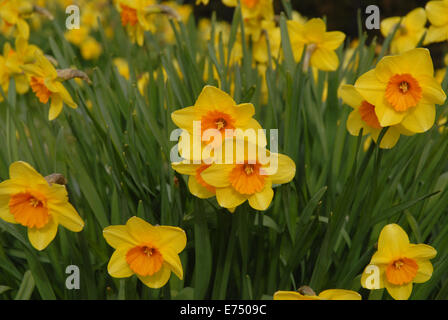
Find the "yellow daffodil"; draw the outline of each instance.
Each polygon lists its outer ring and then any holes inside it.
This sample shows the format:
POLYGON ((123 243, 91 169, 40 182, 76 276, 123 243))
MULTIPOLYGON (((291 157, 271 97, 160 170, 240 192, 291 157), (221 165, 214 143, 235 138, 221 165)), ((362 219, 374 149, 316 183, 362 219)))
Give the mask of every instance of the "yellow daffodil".
POLYGON ((35 54, 35 64, 27 64, 21 68, 31 77, 30 84, 32 90, 36 95, 40 102, 46 104, 51 98, 51 102, 49 114, 49 120, 53 120, 58 117, 62 110, 64 103, 73 108, 77 108, 76 104, 73 100, 69 93, 62 83, 55 68, 45 56, 41 54, 35 54))
MULTIPOLYGON (((363 129, 363 135, 369 134, 376 143, 383 127, 381 126, 375 113, 375 106, 367 102, 352 85, 342 85, 339 90, 339 93, 343 101, 348 105, 354 109, 349 116, 346 123, 347 129, 351 135, 358 136, 361 129, 363 129)), ((387 130, 381 141, 380 148, 393 148, 398 141, 400 134, 404 134, 408 135, 413 134, 408 132, 399 124, 389 127, 387 130)))
POLYGON ((127 80, 129 80, 130 76, 129 64, 128 63, 125 59, 121 58, 114 58, 113 61, 114 65, 116 66, 119 73, 122 76, 127 80))
POLYGON ((120 14, 122 24, 127 30, 132 42, 142 46, 144 41, 144 32, 150 30, 155 32, 155 26, 148 18, 149 12, 148 11, 148 7, 157 3, 155 0, 117 0, 117 8, 120 14))
POLYGON ((28 228, 28 237, 32 246, 38 250, 42 250, 46 248, 56 235, 59 224, 74 232, 80 232, 83 228, 84 222, 73 207, 68 201, 68 197, 66 189, 64 185, 49 182, 27 163, 23 162, 16 162, 10 165, 10 179, 0 183, 0 218, 10 223, 19 224, 28 228))
POLYGON ((0 21, 3 25, 4 29, 8 32, 12 31, 16 33, 17 35, 27 39, 29 38, 29 26, 25 19, 33 12, 33 7, 31 1, 27 0, 0 0, 0 21))
POLYGON ((180 279, 183 279, 183 268, 179 257, 179 253, 184 250, 187 241, 185 232, 181 229, 177 227, 165 226, 154 226, 138 217, 131 217, 125 225, 110 226, 104 229, 103 234, 108 244, 115 249, 108 265, 108 271, 111 276, 117 278, 126 278, 136 274, 139 279, 147 286, 151 288, 159 288, 164 286, 168 281, 173 271, 180 279))
POLYGON ((425 7, 428 20, 431 24, 425 37, 424 45, 436 42, 440 42, 444 41, 448 39, 448 0, 438 0, 436 1, 429 1, 425 7))
POLYGON ((426 14, 424 8, 416 8, 409 13, 404 17, 392 17, 384 19, 381 23, 381 32, 385 38, 386 37, 393 32, 397 25, 400 24, 391 43, 391 54, 399 54, 408 51, 417 47, 417 45, 425 33, 426 29, 425 27, 426 23, 426 14))
POLYGON ((71 43, 79 47, 82 43, 86 41, 89 36, 89 32, 90 30, 86 27, 82 25, 81 25, 79 29, 71 29, 65 32, 65 38, 71 43))
MULTIPOLYGON (((24 72, 21 67, 34 58, 34 54, 41 54, 41 50, 36 46, 28 44, 28 42, 25 38, 17 37, 15 43, 15 51, 8 42, 4 45, 3 56, 0 56, 0 85, 5 93, 6 94, 9 88, 10 78, 14 78, 17 93, 22 94, 26 93, 29 89, 29 77, 24 72)), ((0 94, 0 102, 4 99, 0 94)))
POLYGON ((444 103, 446 96, 440 85, 434 77, 434 69, 429 50, 421 48, 417 48, 400 55, 383 57, 378 63, 376 68, 365 73, 355 82, 355 87, 368 103, 375 106, 375 111, 379 124, 383 127, 401 124, 406 130, 416 133, 425 132, 431 128, 435 120, 435 105, 444 103))
POLYGON ((208 5, 209 1, 210 0, 196 0, 196 5, 201 5, 199 4, 208 5))
POLYGON ((226 208, 236 208, 247 200, 252 208, 262 211, 267 210, 273 198, 274 193, 272 188, 273 184, 284 184, 289 182, 294 178, 296 169, 294 161, 285 155, 272 153, 260 146, 254 145, 247 141, 242 142, 241 146, 244 146, 243 155, 238 148, 238 141, 234 140, 232 153, 233 161, 227 161, 228 145, 224 144, 223 149, 223 160, 219 163, 216 161, 200 173, 201 178, 209 185, 215 188, 216 198, 220 206, 226 208), (265 159, 261 159, 260 155, 266 155, 265 159))
POLYGON ((100 43, 95 39, 93 37, 89 37, 82 43, 80 48, 82 57, 86 60, 94 60, 99 58, 102 52, 102 48, 100 43))
POLYGON ((339 289, 331 289, 323 291, 318 295, 305 295, 295 291, 277 291, 274 295, 274 300, 361 300, 361 295, 355 291, 339 289))
POLYGON ((253 55, 256 62, 264 64, 268 62, 268 55, 267 38, 269 41, 269 49, 271 53, 272 57, 277 58, 280 52, 281 42, 280 28, 275 25, 275 22, 265 20, 261 22, 261 26, 264 31, 264 35, 259 38, 258 41, 254 42, 253 49, 253 55))
POLYGON ((345 34, 338 31, 327 32, 325 23, 322 19, 314 18, 309 20, 304 24, 291 20, 287 22, 288 30, 295 60, 300 62, 306 44, 306 48, 304 60, 304 69, 307 70, 309 65, 323 71, 333 71, 337 69, 339 65, 339 59, 335 51, 343 42, 345 38, 345 34))
POLYGON ((375 289, 386 288, 389 294, 396 300, 407 300, 412 293, 413 283, 422 283, 427 281, 431 278, 433 271, 433 266, 429 260, 435 257, 437 253, 433 247, 425 244, 411 244, 405 231, 398 224, 389 224, 384 227, 380 234, 378 242, 378 250, 372 257, 370 263, 363 272, 361 280, 361 285, 366 288, 375 289))
MULTIPOLYGON (((205 131, 209 129, 215 129, 222 133, 222 142, 225 138, 225 131, 239 129, 243 130, 250 129, 254 129, 256 135, 261 127, 259 123, 253 118, 255 111, 254 106, 249 103, 237 104, 228 94, 213 86, 205 86, 199 96, 194 106, 189 107, 178 110, 172 113, 171 117, 174 123, 180 128, 186 131, 189 135, 190 139, 184 139, 182 143, 188 143, 193 146, 192 140, 194 136, 194 123, 195 121, 201 125, 199 135, 202 137, 205 131)), ((189 152, 182 153, 183 158, 192 159, 189 152)), ((200 159, 201 155, 194 154, 193 159, 200 159)), ((210 141, 202 144, 206 145, 214 141, 210 141)), ((186 150, 193 150, 193 148, 185 148, 186 150)))

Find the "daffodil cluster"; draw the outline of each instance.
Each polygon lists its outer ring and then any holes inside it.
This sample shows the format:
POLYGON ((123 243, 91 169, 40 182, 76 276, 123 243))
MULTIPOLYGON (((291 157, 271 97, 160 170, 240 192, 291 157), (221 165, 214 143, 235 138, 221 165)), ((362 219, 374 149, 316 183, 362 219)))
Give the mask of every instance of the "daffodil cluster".
POLYGON ((174 170, 188 176, 188 184, 190 192, 197 197, 204 199, 216 196, 219 205, 232 211, 247 200, 251 207, 257 210, 267 210, 274 196, 273 185, 288 183, 295 177, 295 164, 287 155, 270 153, 266 148, 266 139, 259 123, 253 118, 255 111, 254 105, 248 103, 238 104, 226 93, 213 86, 205 86, 194 106, 178 110, 172 113, 172 120, 182 131, 179 143, 179 151, 184 160, 172 164, 174 170), (244 132, 252 132, 255 134, 239 138, 233 133, 239 131, 244 132), (207 130, 212 130, 219 135, 211 138, 207 137, 207 130), (268 155, 268 161, 262 161, 260 154, 268 155), (236 145, 243 146, 240 150, 236 145), (198 143, 196 151, 194 145, 198 143), (228 136, 229 131, 233 136, 228 136), (199 136, 198 141, 195 136, 199 136))

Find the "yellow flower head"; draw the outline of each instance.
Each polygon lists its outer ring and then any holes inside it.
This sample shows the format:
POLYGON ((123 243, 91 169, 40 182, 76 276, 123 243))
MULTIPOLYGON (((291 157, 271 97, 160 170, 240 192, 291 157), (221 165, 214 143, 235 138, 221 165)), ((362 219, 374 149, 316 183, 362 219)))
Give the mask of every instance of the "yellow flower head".
POLYGON ((142 46, 144 41, 144 32, 149 30, 154 31, 156 26, 148 18, 149 14, 148 7, 157 3, 155 0, 117 0, 117 8, 120 14, 122 26, 126 28, 132 42, 142 46))
POLYGON ((305 70, 310 65, 320 70, 327 71, 333 71, 337 69, 339 65, 339 59, 335 51, 343 42, 345 38, 345 34, 338 31, 327 32, 325 23, 322 19, 314 18, 303 24, 300 22, 291 20, 287 22, 288 29, 290 40, 296 62, 300 61, 306 44, 306 47, 304 65, 305 70))
POLYGON ((441 104, 445 101, 446 96, 440 85, 434 77, 434 68, 428 49, 418 48, 396 56, 387 56, 379 61, 376 68, 365 73, 355 82, 355 88, 368 103, 375 106, 375 111, 379 124, 383 127, 401 124, 406 130, 416 133, 424 132, 430 129, 434 123, 435 117, 435 104, 441 104))
POLYGON ((198 5, 202 4, 204 5, 208 5, 209 1, 210 0, 196 0, 196 3, 194 4, 198 5))
POLYGON ((99 58, 102 52, 102 48, 100 43, 94 38, 92 37, 88 37, 81 45, 81 53, 82 57, 86 60, 94 60, 99 58))
POLYGON ((179 257, 179 253, 184 250, 187 241, 185 233, 183 230, 177 227, 165 226, 153 226, 140 218, 136 217, 131 217, 125 225, 110 226, 104 229, 103 234, 108 244, 114 248, 115 250, 108 264, 108 271, 111 276, 117 278, 124 278, 132 276, 134 274, 147 286, 151 288, 159 288, 165 285, 168 281, 172 271, 181 279, 183 279, 183 268, 179 257))
POLYGON ((25 19, 33 12, 33 7, 31 1, 27 0, 0 0, 0 22, 2 25, 2 30, 8 33, 12 32, 16 35, 28 39, 29 37, 29 26, 25 19))
MULTIPOLYGON (((361 129, 363 129, 363 135, 370 134, 375 142, 376 142, 383 128, 379 122, 375 112, 375 106, 366 101, 359 93, 353 85, 342 85, 339 90, 339 94, 344 102, 345 103, 354 109, 350 114, 347 120, 346 126, 351 135, 358 136, 361 129)), ((380 148, 393 148, 398 141, 400 134, 404 134, 408 135, 413 134, 406 130, 399 124, 389 127, 382 139, 380 146, 380 148)))
POLYGON ((394 31, 395 27, 399 24, 401 19, 403 19, 391 42, 391 54, 399 54, 415 48, 425 33, 426 15, 424 8, 416 8, 409 13, 404 17, 392 17, 384 19, 381 23, 381 32, 385 38, 394 31))
POLYGON ((386 288, 390 295, 397 300, 407 300, 410 296, 412 291, 413 283, 422 283, 427 281, 431 278, 433 271, 433 266, 429 260, 435 257, 437 253, 433 247, 425 244, 411 244, 405 231, 398 224, 389 224, 384 227, 380 234, 378 242, 378 250, 372 257, 370 263, 363 272, 361 280, 361 285, 366 288, 375 289, 386 288))
MULTIPOLYGON (((274 16, 273 0, 241 0, 241 9, 243 18, 247 21, 251 19, 272 20, 274 16)), ((237 0, 222 0, 223 4, 230 7, 235 7, 239 4, 237 0)))
POLYGON ((49 120, 53 120, 58 117, 62 110, 64 103, 73 108, 78 108, 67 90, 62 84, 62 80, 58 78, 58 74, 56 70, 49 60, 42 54, 35 54, 35 63, 22 66, 22 69, 31 77, 30 84, 32 90, 36 95, 40 102, 46 104, 51 98, 51 102, 49 114, 49 120))
POLYGON ((440 42, 444 41, 448 39, 448 0, 438 0, 436 1, 429 1, 425 7, 428 20, 431 24, 425 37, 424 45, 429 44, 435 42, 440 42))
MULTIPOLYGON (((226 93, 215 87, 206 85, 203 89, 198 98, 194 106, 189 107, 178 110, 172 113, 171 117, 174 123, 180 128, 186 131, 191 139, 195 136, 194 127, 195 122, 200 124, 200 131, 198 134, 202 137, 205 131, 211 129, 215 129, 221 132, 223 142, 225 138, 225 131, 230 130, 243 129, 241 130, 252 129, 257 132, 261 127, 259 123, 254 119, 255 109, 253 105, 249 103, 245 103, 237 105, 235 101, 226 93)), ((181 153, 184 158, 191 159, 200 159, 201 155, 195 154, 191 156, 189 151, 185 153, 181 153)), ((183 139, 183 143, 190 143, 190 146, 194 146, 192 140, 183 139)), ((213 140, 201 143, 204 146, 213 142, 213 140)), ((193 147, 187 150, 192 151, 193 147)))
POLYGON ((215 159, 215 162, 201 172, 198 173, 205 183, 215 188, 216 198, 220 206, 228 209, 236 207, 247 201, 252 208, 262 211, 267 210, 273 198, 274 193, 272 188, 273 184, 282 184, 290 182, 295 177, 296 167, 294 161, 286 155, 271 153, 263 147, 251 143, 247 141, 237 140, 233 140, 231 144, 224 144, 223 151, 223 160, 219 163, 215 159), (231 155, 233 161, 229 161, 228 151, 227 147, 233 145, 231 155))
POLYGON ((59 224, 74 232, 78 232, 82 230, 84 226, 84 222, 73 207, 68 201, 68 196, 65 186, 54 183, 50 183, 33 168, 28 164, 24 162, 16 162, 10 165, 10 179, 0 183, 0 218, 10 223, 20 224, 28 228, 28 237, 32 246, 38 250, 42 250, 46 248, 56 235, 59 224))
POLYGON ((305 295, 295 291, 277 291, 274 295, 274 300, 361 300, 361 295, 355 291, 339 289, 331 289, 323 291, 318 295, 305 295))
MULTIPOLYGON (((4 92, 8 93, 10 78, 13 77, 15 81, 16 90, 19 94, 23 94, 27 92, 29 88, 29 77, 24 72, 21 67, 33 59, 36 53, 41 53, 40 49, 34 45, 30 45, 26 39, 21 37, 17 37, 15 43, 15 49, 13 49, 9 43, 4 44, 3 56, 0 56, 0 84, 4 92)), ((2 101, 4 97, 0 96, 0 101, 2 101)))

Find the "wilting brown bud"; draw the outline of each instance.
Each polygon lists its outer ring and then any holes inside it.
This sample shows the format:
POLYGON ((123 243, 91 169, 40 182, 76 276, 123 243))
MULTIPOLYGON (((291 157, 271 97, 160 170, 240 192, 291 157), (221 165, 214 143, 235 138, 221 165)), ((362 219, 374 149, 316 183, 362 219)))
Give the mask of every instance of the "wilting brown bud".
POLYGON ((46 9, 35 5, 33 5, 33 11, 40 14, 44 16, 50 20, 54 20, 54 16, 46 9))
POLYGON ((316 296, 316 294, 311 287, 307 286, 302 286, 296 291, 303 295, 310 296, 316 296))
POLYGON ((67 68, 69 69, 59 69, 57 70, 58 78, 65 81, 66 80, 70 80, 75 78, 79 78, 85 81, 90 84, 93 83, 85 72, 79 70, 73 69, 67 68))
POLYGON ((181 16, 171 7, 166 5, 159 4, 155 4, 153 5, 147 6, 145 9, 148 14, 154 13, 158 13, 165 14, 177 20, 181 20, 181 16))
POLYGON ((52 184, 66 185, 67 183, 67 181, 65 177, 61 174, 57 173, 54 173, 50 175, 45 177, 45 179, 51 187, 52 184))

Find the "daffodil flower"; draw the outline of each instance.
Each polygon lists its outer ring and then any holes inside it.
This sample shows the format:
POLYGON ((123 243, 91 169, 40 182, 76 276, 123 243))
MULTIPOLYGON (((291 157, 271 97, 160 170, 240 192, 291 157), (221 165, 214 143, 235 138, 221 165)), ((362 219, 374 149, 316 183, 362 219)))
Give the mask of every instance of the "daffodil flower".
POLYGON ((277 291, 274 295, 274 300, 361 300, 361 295, 355 291, 339 289, 331 289, 323 291, 318 295, 305 295, 298 292, 292 291, 277 291))
POLYGON ((401 23, 391 42, 391 54, 399 54, 408 51, 417 47, 417 45, 425 33, 426 29, 425 27, 426 23, 426 14, 424 8, 416 8, 410 12, 404 17, 392 17, 384 19, 381 23, 381 32, 385 38, 392 32, 401 21, 401 23))
POLYGON ((284 184, 289 182, 295 177, 296 167, 294 161, 285 155, 271 153, 262 147, 258 146, 251 147, 251 143, 247 141, 243 141, 245 156, 241 155, 238 149, 238 141, 234 140, 232 153, 233 161, 228 161, 226 153, 228 145, 224 144, 222 155, 224 159, 218 164, 218 160, 199 174, 207 184, 215 187, 216 198, 220 206, 226 208, 236 208, 247 200, 252 208, 262 211, 268 208, 273 198, 274 193, 272 188, 273 184, 284 184), (262 161, 260 154, 267 156, 262 161))
POLYGON ((132 42, 142 46, 144 42, 144 32, 150 30, 155 32, 155 24, 148 19, 148 12, 146 8, 157 3, 155 0, 117 0, 117 8, 120 14, 122 24, 127 30, 132 42))
POLYGON ((438 252, 432 247, 425 244, 411 244, 405 231, 398 224, 389 224, 384 227, 380 234, 378 242, 378 250, 372 257, 370 263, 363 272, 361 280, 361 285, 366 288, 386 288, 389 294, 396 300, 407 300, 412 293, 413 283, 422 283, 427 281, 431 278, 433 271, 433 266, 429 260, 435 257, 438 252), (375 280, 373 272, 378 269, 377 279, 375 280), (368 284, 369 281, 377 281, 377 283, 372 283, 368 284))
POLYGON ((15 28, 16 34, 18 36, 28 39, 30 30, 29 26, 25 19, 28 16, 33 12, 33 7, 31 1, 27 0, 0 0, 0 21, 4 26, 6 30, 13 28, 15 28))
MULTIPOLYGON (((339 94, 344 102, 345 103, 354 109, 349 115, 346 124, 347 130, 354 136, 358 136, 361 129, 363 129, 363 135, 370 134, 374 141, 377 142, 379 136, 383 128, 379 122, 375 112, 375 106, 367 102, 352 85, 342 85, 339 90, 339 94)), ((412 132, 409 132, 403 128, 400 124, 389 127, 387 130, 381 141, 380 148, 386 148, 388 149, 393 148, 398 141, 400 134, 412 135, 412 132)))
POLYGON ((28 164, 24 162, 14 162, 10 167, 10 179, 0 183, 0 218, 7 222, 21 225, 27 227, 29 240, 32 246, 38 250, 44 250, 56 236, 59 224, 74 232, 80 232, 84 226, 84 222, 74 208, 68 201, 68 197, 66 189, 64 185, 54 183, 50 183, 33 168, 28 164))
POLYGON ((36 60, 34 64, 28 64, 21 67, 31 77, 30 84, 32 90, 36 95, 40 102, 46 104, 51 98, 51 102, 49 114, 49 120, 53 120, 58 117, 62 110, 64 103, 73 108, 77 108, 76 104, 73 100, 69 93, 62 83, 62 79, 59 78, 56 70, 47 58, 41 54, 36 54, 35 58, 36 60))
POLYGON ((104 229, 103 234, 108 244, 114 248, 115 250, 108 264, 108 271, 111 276, 117 278, 126 278, 136 274, 139 279, 147 286, 151 288, 159 288, 164 286, 168 281, 173 271, 180 279, 183 279, 183 268, 179 257, 179 253, 184 250, 187 241, 185 233, 183 230, 177 227, 165 226, 154 226, 140 218, 136 217, 131 217, 125 225, 110 226, 104 229))
MULTIPOLYGON (((5 93, 6 94, 9 89, 10 79, 14 78, 17 93, 22 94, 26 93, 29 89, 29 78, 21 68, 23 66, 36 55, 42 51, 36 46, 28 44, 28 42, 25 38, 18 36, 15 41, 15 51, 8 42, 4 44, 3 56, 0 56, 0 85, 5 93)), ((0 94, 0 102, 3 98, 0 94)))
MULTIPOLYGON (((253 140, 254 144, 260 139, 262 146, 266 146, 265 135, 258 135, 258 131, 262 129, 260 124, 254 119, 255 109, 253 105, 249 103, 237 104, 228 94, 213 86, 205 86, 199 96, 194 106, 183 108, 172 113, 171 117, 173 121, 177 126, 185 131, 188 135, 183 135, 179 144, 182 157, 189 159, 201 159, 203 153, 191 155, 190 153, 193 149, 193 143, 194 135, 198 134, 202 137, 205 131, 211 129, 217 129, 221 134, 224 142, 226 130, 234 130, 239 129, 244 130, 249 129, 253 129, 255 133, 253 140), (194 122, 201 124, 201 132, 194 132, 194 122), (189 145, 189 148, 183 146, 185 143, 189 145)), ((214 142, 210 141, 202 144, 205 145, 214 142)))
POLYGON ((406 130, 416 133, 425 132, 431 128, 435 120, 435 105, 444 103, 446 96, 440 85, 434 77, 434 69, 429 50, 421 48, 416 48, 400 55, 383 57, 378 63, 376 68, 365 73, 355 82, 355 87, 368 103, 375 106, 375 111, 379 124, 383 127, 401 124, 406 130))
POLYGON ((424 45, 432 43, 446 41, 448 38, 448 0, 439 0, 437 1, 429 1, 425 7, 428 20, 431 24, 425 37, 424 45))
POLYGON ((333 71, 337 69, 339 65, 339 59, 335 51, 343 42, 345 38, 345 34, 338 31, 327 32, 325 22, 319 18, 313 18, 303 24, 300 22, 291 20, 287 22, 288 31, 295 60, 298 62, 301 60, 303 54, 305 54, 304 61, 304 69, 308 69, 309 65, 323 71, 333 71), (304 52, 305 45, 307 50, 304 52))

